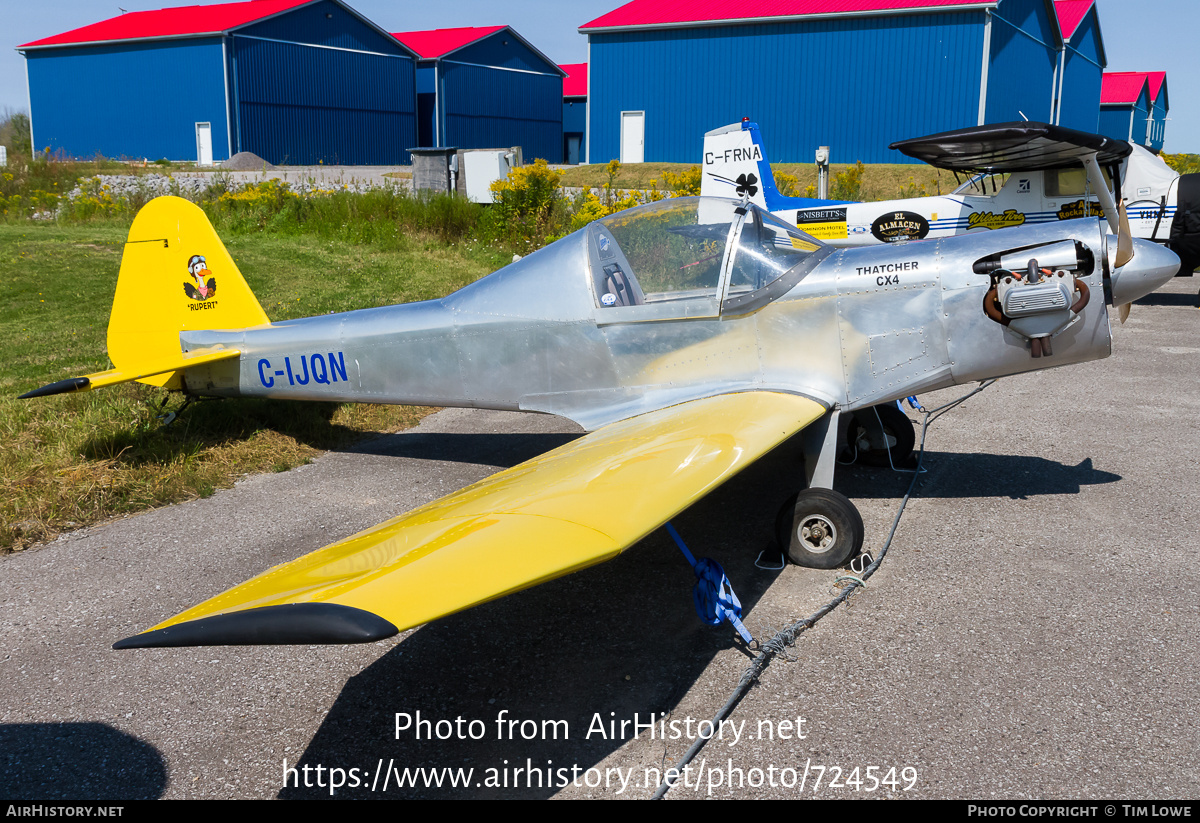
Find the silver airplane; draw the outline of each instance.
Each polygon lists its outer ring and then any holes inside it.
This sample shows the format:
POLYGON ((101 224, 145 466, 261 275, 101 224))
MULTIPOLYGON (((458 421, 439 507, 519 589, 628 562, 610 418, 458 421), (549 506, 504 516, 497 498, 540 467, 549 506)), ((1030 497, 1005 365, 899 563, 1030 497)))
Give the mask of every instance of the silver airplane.
POLYGON ((385 523, 270 570, 119 644, 116 648, 228 644, 368 642, 614 557, 790 436, 803 432, 807 488, 785 501, 778 520, 781 546, 793 563, 834 569, 860 552, 864 526, 855 505, 832 488, 836 455, 845 440, 870 459, 900 461, 913 446, 912 427, 893 401, 919 392, 1106 357, 1111 352, 1110 307, 1126 305, 1172 278, 1180 262, 1171 250, 1130 237, 1126 220, 1114 237, 1097 218, 863 248, 832 248, 744 199, 680 198, 653 203, 604 218, 440 300, 270 323, 200 208, 176 197, 150 202, 134 221, 123 257, 107 342, 114 369, 52 384, 22 396, 32 397, 138 380, 197 395, 470 407, 550 413, 574 420, 590 432, 566 445, 385 523))

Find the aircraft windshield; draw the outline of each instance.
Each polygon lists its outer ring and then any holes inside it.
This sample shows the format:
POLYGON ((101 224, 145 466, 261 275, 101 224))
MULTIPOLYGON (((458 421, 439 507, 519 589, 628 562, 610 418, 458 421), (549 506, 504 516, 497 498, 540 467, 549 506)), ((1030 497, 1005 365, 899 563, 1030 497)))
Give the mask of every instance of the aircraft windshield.
POLYGON ((739 238, 733 259, 728 296, 734 296, 763 288, 805 260, 808 256, 822 248, 822 244, 808 235, 765 212, 755 209, 747 217, 739 238))
POLYGON ((1005 184, 1011 175, 1007 173, 995 173, 991 174, 978 174, 971 176, 968 180, 952 192, 956 195, 966 195, 984 197, 994 196, 1005 184))
POLYGON ((696 198, 674 198, 644 207, 625 211, 597 222, 594 235, 597 295, 601 306, 621 306, 717 295, 723 260, 736 202, 696 198))

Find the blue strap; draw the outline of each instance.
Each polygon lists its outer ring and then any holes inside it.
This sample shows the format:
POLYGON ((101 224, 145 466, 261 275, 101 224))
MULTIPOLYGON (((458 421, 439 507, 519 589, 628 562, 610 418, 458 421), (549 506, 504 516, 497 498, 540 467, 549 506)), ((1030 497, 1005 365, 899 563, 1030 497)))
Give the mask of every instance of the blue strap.
POLYGON ((740 619, 743 613, 741 605, 721 566, 709 558, 696 559, 688 549, 673 526, 668 522, 665 527, 692 567, 697 578, 697 582, 694 588, 694 600, 697 613, 701 620, 710 625, 718 625, 725 620, 729 621, 748 645, 753 641, 752 636, 744 626, 740 619))

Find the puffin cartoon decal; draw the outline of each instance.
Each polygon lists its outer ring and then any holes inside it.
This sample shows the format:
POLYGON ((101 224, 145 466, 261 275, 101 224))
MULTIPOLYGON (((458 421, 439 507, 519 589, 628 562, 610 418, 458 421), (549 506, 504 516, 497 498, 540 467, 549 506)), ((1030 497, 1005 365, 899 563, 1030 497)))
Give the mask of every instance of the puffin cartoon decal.
POLYGON ((206 258, 201 255, 193 255, 188 261, 188 270, 196 285, 187 282, 183 284, 185 295, 194 300, 203 301, 215 296, 216 288, 215 277, 210 277, 211 273, 207 267, 206 258))

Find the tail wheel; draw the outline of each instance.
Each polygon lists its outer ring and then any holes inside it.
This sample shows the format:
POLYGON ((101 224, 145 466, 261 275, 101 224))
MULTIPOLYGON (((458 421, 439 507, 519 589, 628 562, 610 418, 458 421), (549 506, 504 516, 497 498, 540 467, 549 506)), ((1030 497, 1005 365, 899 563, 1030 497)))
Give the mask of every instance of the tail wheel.
POLYGON ((811 488, 800 492, 786 501, 776 517, 777 538, 780 546, 794 564, 809 568, 831 569, 844 565, 861 551, 864 537, 864 525, 858 510, 848 498, 831 489, 811 488))
POLYGON ((912 421, 894 404, 888 403, 854 412, 847 430, 847 443, 859 462, 865 465, 878 467, 901 466, 911 455, 915 445, 915 431, 912 421), (874 416, 878 412, 878 421, 874 416))

